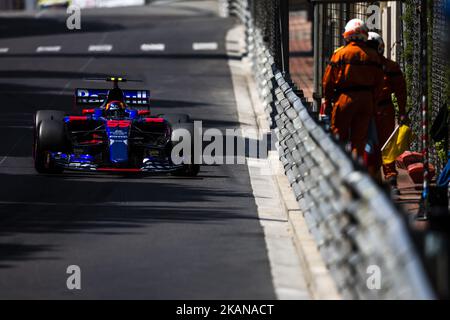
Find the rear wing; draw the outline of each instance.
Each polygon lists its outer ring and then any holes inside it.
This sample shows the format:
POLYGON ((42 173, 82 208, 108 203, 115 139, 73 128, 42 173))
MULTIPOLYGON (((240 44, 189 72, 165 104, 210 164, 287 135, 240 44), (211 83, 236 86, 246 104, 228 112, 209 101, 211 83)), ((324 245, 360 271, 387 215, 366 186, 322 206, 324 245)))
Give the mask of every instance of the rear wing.
MULTIPOLYGON (((107 89, 76 89, 75 94, 75 104, 80 107, 91 106, 98 107, 102 105, 105 101, 107 97, 109 90, 107 89)), ((122 90, 124 94, 126 104, 131 107, 150 107, 150 90, 122 90)))

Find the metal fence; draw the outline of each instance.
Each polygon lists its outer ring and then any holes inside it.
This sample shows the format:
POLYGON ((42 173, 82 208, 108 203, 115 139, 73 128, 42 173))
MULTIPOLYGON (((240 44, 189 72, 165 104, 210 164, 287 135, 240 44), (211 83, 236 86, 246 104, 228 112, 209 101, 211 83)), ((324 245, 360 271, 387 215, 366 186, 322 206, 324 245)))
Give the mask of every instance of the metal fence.
MULTIPOLYGON (((431 123, 435 120, 440 109, 444 107, 448 108, 449 90, 449 68, 448 57, 446 54, 446 42, 443 40, 448 38, 447 29, 448 22, 445 12, 446 0, 436 0, 432 2, 431 27, 431 47, 429 51, 431 55, 430 59, 431 63, 430 83, 431 87, 430 95, 431 115, 431 123)), ((447 137, 441 142, 442 146, 437 148, 435 143, 431 149, 431 160, 436 164, 439 170, 445 165, 449 148, 448 133, 447 137)))
POLYGON ((326 64, 334 51, 336 49, 345 44, 342 35, 346 22, 353 18, 359 18, 365 21, 367 17, 367 11, 368 3, 333 3, 326 6, 325 15, 322 20, 327 22, 324 25, 325 32, 324 33, 324 63, 326 64))
MULTIPOLYGON (((383 1, 364 3, 358 3, 351 12, 351 3, 332 3, 338 0, 316 0, 316 20, 315 49, 315 102, 317 106, 320 102, 322 89, 321 82, 324 68, 333 50, 342 44, 341 34, 347 19, 358 17, 367 21, 371 12, 369 5, 376 4, 380 9, 380 16, 379 32, 384 36, 386 43, 386 56, 398 60, 407 78, 408 92, 408 111, 411 127, 415 136, 410 149, 424 153, 424 164, 429 162, 434 165, 438 174, 447 161, 449 146, 448 132, 438 141, 433 141, 428 138, 432 125, 436 120, 441 109, 448 108, 449 86, 449 71, 447 49, 448 40, 447 31, 449 20, 445 13, 446 6, 450 2, 443 0, 408 0, 403 2, 383 1), (422 104, 422 96, 425 91, 428 97, 427 107, 422 104), (422 48, 426 48, 426 58, 422 53, 422 48), (424 70, 428 71, 424 78, 424 70), (425 121, 422 113, 426 114, 425 121), (422 124, 429 124, 425 128, 422 124)), ((437 290, 442 297, 448 297, 448 280, 447 269, 448 263, 442 262, 431 262, 439 260, 429 253, 434 250, 443 262, 448 260, 444 244, 440 249, 430 249, 429 243, 434 242, 448 243, 448 233, 439 231, 441 241, 432 240, 435 226, 439 224, 432 220, 440 220, 436 215, 437 209, 429 207, 436 206, 439 190, 432 188, 433 195, 426 193, 431 200, 422 203, 424 211, 431 214, 430 219, 430 226, 417 243, 419 250, 423 257, 430 275, 437 290)), ((443 123, 447 122, 448 131, 448 119, 440 119, 443 123)))
POLYGON ((285 78, 272 52, 276 52, 267 37, 267 30, 261 29, 266 23, 255 23, 259 18, 264 20, 268 17, 258 17, 252 9, 253 0, 227 0, 227 6, 231 13, 239 17, 246 26, 247 32, 247 53, 253 67, 253 71, 268 118, 272 120, 272 125, 278 141, 276 145, 287 176, 311 232, 315 239, 323 258, 344 298, 355 299, 425 299, 434 297, 400 214, 385 193, 356 165, 333 139, 316 123, 300 97, 296 94, 291 81, 285 78), (368 272, 381 272, 379 290, 373 290, 378 284, 368 282, 368 272))
MULTIPOLYGON (((404 22, 403 29, 405 36, 402 57, 402 65, 404 66, 408 87, 408 108, 411 127, 416 134, 417 137, 421 137, 421 126, 422 122, 421 105, 421 94, 422 90, 421 83, 420 67, 421 63, 421 27, 420 11, 419 11, 421 0, 408 0, 404 7, 404 22)), ((421 141, 418 138, 413 141, 411 148, 416 151, 422 151, 421 141)))

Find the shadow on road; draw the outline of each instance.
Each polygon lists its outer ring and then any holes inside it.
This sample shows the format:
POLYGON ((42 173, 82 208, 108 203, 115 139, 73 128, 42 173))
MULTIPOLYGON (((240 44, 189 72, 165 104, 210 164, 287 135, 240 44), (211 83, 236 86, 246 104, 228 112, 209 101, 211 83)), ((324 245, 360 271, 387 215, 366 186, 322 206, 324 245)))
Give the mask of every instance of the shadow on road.
MULTIPOLYGON (((29 260, 33 259, 32 255, 41 252, 48 252, 54 250, 54 246, 48 245, 23 244, 0 243, 0 269, 12 268, 14 267, 13 262, 29 260)), ((48 260, 49 258, 45 258, 48 260)))
POLYGON ((27 175, 12 175, 0 174, 0 242, 5 236, 9 241, 0 244, 0 267, 12 266, 13 262, 32 258, 40 252, 51 250, 54 244, 38 245, 11 243, 14 235, 23 234, 99 234, 107 236, 130 234, 140 234, 140 229, 153 224, 169 223, 180 224, 221 224, 231 220, 253 220, 257 223, 257 216, 242 213, 242 205, 250 208, 254 205, 251 193, 237 190, 224 192, 219 181, 229 177, 224 176, 211 169, 204 172, 205 177, 200 176, 197 181, 209 176, 203 183, 192 183, 192 179, 178 179, 170 177, 151 177, 136 179, 130 177, 68 174, 57 176, 27 175), (21 184, 14 183, 17 179, 21 179, 21 184))

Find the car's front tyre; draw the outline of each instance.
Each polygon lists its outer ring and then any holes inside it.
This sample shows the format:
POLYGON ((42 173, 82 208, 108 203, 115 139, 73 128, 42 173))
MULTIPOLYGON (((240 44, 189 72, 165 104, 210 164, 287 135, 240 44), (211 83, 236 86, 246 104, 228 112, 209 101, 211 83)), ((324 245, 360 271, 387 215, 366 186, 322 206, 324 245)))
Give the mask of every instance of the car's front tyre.
POLYGON ((188 164, 190 165, 185 165, 184 172, 183 171, 183 176, 193 177, 197 176, 200 171, 200 165, 196 164, 188 164))
MULTIPOLYGON (((180 122, 178 123, 176 122, 171 124, 173 132, 177 130, 183 130, 182 132, 186 133, 190 136, 184 138, 189 138, 191 143, 190 158, 190 163, 185 163, 181 169, 177 171, 172 174, 178 176, 193 177, 197 176, 200 171, 200 165, 195 163, 194 151, 195 147, 194 136, 195 138, 194 132, 195 128, 193 122, 180 122)), ((177 145, 180 141, 172 141, 173 146, 177 145)), ((183 133, 179 135, 183 138, 183 133)), ((174 137, 178 134, 173 134, 174 137)))
POLYGON ((50 152, 61 152, 66 150, 67 143, 65 133, 64 123, 60 121, 48 119, 43 119, 38 125, 35 132, 34 147, 34 165, 37 172, 42 173, 61 173, 64 169, 56 165, 50 156, 50 152))

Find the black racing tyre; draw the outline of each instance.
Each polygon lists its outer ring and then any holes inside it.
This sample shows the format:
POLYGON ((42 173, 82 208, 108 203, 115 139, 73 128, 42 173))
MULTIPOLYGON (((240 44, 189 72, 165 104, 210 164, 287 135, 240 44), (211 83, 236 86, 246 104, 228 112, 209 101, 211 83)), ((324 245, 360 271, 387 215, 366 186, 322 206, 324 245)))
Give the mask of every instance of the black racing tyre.
POLYGON ((167 121, 173 126, 180 123, 190 123, 191 121, 190 117, 188 114, 178 113, 175 113, 171 114, 163 114, 159 116, 163 118, 167 121))
POLYGON ((197 176, 200 171, 200 165, 198 164, 188 164, 190 165, 185 165, 183 169, 175 173, 175 175, 180 176, 191 177, 193 177, 197 176))
POLYGON ((183 168, 172 173, 173 176, 192 177, 193 177, 197 176, 200 171, 200 165, 198 164, 188 164, 183 166, 183 168))
MULTIPOLYGON (((33 135, 34 140, 33 147, 36 143, 37 131, 40 123, 44 120, 49 120, 47 119, 63 122, 65 115, 66 117, 66 112, 65 112, 58 110, 39 110, 35 113, 34 118, 34 137, 33 135)), ((33 159, 35 156, 35 150, 34 146, 32 151, 33 159)))
MULTIPOLYGON (((184 164, 183 168, 173 173, 173 175, 177 176, 181 176, 192 177, 197 176, 200 171, 200 165, 194 163, 194 125, 191 121, 187 123, 176 123, 172 125, 173 132, 182 129, 186 130, 190 135, 191 139, 191 164, 184 164)), ((177 145, 181 141, 171 141, 173 146, 177 145)), ((173 135, 172 138, 173 140, 173 135)))
POLYGON ((41 120, 36 130, 36 135, 34 145, 34 163, 36 171, 40 173, 61 173, 64 169, 55 166, 49 158, 49 151, 65 151, 67 148, 67 141, 65 133, 64 122, 48 119, 41 120))

